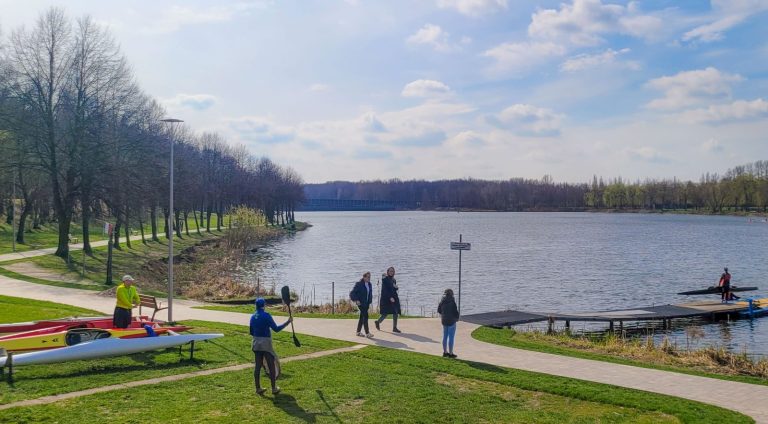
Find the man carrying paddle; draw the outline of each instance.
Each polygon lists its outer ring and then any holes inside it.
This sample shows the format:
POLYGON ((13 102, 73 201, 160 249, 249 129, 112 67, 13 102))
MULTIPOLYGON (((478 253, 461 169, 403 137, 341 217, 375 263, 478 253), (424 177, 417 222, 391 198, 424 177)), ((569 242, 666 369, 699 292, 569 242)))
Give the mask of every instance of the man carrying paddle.
POLYGON ((720 288, 721 292, 721 302, 726 302, 731 300, 739 299, 731 293, 731 288, 730 283, 731 279, 731 275, 726 267, 723 274, 722 274, 718 284, 720 288))
POLYGON ((122 278, 123 284, 117 287, 116 292, 116 298, 117 300, 113 318, 113 326, 116 328, 128 328, 132 320, 132 308, 139 305, 140 301, 136 288, 133 286, 134 278, 129 275, 124 275, 122 278))

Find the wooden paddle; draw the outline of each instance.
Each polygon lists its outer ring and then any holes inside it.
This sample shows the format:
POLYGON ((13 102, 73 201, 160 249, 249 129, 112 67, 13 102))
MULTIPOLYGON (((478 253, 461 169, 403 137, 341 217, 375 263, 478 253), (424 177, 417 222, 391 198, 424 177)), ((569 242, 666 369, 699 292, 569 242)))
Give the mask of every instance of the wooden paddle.
MULTIPOLYGON (((289 312, 289 317, 292 318, 291 306, 290 305, 291 301, 289 288, 287 285, 282 287, 281 292, 281 296, 284 303, 288 306, 289 312)), ((301 344, 296 336, 293 323, 291 319, 291 325, 293 336, 293 341, 296 347, 301 347, 301 344)))

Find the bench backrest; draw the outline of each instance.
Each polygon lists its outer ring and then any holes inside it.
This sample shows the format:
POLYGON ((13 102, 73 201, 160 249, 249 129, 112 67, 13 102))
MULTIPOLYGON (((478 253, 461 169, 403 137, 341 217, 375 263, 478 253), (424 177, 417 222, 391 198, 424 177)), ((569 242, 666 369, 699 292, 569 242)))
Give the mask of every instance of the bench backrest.
POLYGON ((157 299, 153 296, 145 295, 140 295, 142 294, 139 295, 140 301, 140 305, 142 306, 154 308, 156 309, 158 307, 157 303, 157 299))

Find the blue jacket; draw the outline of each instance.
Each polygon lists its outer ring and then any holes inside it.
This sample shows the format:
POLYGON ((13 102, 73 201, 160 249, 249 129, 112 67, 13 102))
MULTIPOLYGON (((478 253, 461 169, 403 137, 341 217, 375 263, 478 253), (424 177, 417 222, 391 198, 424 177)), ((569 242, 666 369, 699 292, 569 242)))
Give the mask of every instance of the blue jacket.
POLYGON ((365 283, 362 279, 356 283, 352 291, 354 294, 355 300, 360 302, 360 306, 365 307, 369 306, 372 302, 373 286, 369 281, 367 288, 365 283))
POLYGON ((256 337, 271 337, 270 328, 274 331, 278 332, 285 328, 288 324, 288 321, 282 325, 278 326, 271 315, 262 309, 258 309, 252 316, 250 320, 250 335, 256 337))

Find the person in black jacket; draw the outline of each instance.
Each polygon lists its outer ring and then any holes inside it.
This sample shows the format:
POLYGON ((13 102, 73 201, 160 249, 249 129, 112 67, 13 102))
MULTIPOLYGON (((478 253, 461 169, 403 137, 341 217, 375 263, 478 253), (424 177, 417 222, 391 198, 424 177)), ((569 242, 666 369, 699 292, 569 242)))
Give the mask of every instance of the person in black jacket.
POLYGON ((355 284, 351 293, 350 298, 358 307, 360 311, 360 315, 357 327, 357 335, 361 337, 373 337, 369 330, 368 318, 369 308, 373 300, 372 293, 372 286, 370 282, 371 275, 369 271, 363 274, 362 279, 355 284), (364 328, 365 334, 360 331, 364 328))
POLYGON ((382 279, 381 295, 380 296, 380 311, 381 315, 379 319, 375 321, 376 330, 380 330, 380 325, 386 318, 391 313, 393 321, 393 333, 402 333, 397 327, 398 314, 399 316, 401 313, 401 308, 398 293, 398 288, 397 283, 394 277, 395 273, 394 267, 389 267, 386 274, 382 279))
POLYGON ((458 356, 453 353, 454 341, 457 323, 459 318, 459 314, 452 289, 445 289, 444 296, 440 302, 437 311, 441 316, 441 320, 443 327, 443 337, 442 344, 444 352, 443 353, 443 357, 455 358, 458 356))

